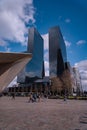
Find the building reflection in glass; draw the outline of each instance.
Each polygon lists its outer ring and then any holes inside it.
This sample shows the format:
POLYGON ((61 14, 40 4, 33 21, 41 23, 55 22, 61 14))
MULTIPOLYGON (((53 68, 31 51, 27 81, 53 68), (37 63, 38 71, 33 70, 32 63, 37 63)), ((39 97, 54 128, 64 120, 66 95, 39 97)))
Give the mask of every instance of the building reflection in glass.
POLYGON ((61 33, 60 28, 57 26, 53 27, 49 30, 49 63, 50 69, 49 67, 50 72, 50 76, 57 76, 61 74, 62 74, 63 70, 64 72, 65 66, 65 62, 67 62, 66 49, 62 34, 61 33))
POLYGON ((32 53, 32 58, 30 62, 26 65, 26 75, 30 77, 36 77, 34 76, 41 77, 42 77, 43 65, 43 50, 44 52, 43 47, 43 40, 41 36, 35 28, 30 28, 29 31, 28 43, 27 52, 32 53))

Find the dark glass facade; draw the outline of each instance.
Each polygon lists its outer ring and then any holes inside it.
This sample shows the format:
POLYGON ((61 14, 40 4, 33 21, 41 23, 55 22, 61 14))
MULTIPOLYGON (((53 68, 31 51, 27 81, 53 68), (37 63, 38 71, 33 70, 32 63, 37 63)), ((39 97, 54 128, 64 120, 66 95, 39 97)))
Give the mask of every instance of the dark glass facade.
POLYGON ((42 51, 44 51, 43 44, 43 40, 41 36, 35 28, 29 28, 28 42, 27 49, 27 53, 31 53, 32 54, 32 58, 30 62, 29 60, 29 62, 24 69, 24 70, 21 71, 21 73, 19 73, 17 80, 17 82, 22 82, 20 83, 26 82, 27 78, 29 82, 30 78, 34 78, 36 77, 41 78, 43 77, 45 72, 44 71, 44 55, 43 57, 44 52, 42 51))
POLYGON ((35 28, 30 28, 29 31, 28 43, 27 50, 28 53, 32 53, 32 58, 30 62, 26 65, 26 75, 30 77, 35 77, 36 76, 42 78, 43 72, 43 63, 44 59, 43 56, 44 58, 43 53, 44 55, 43 50, 44 52, 43 44, 43 40, 41 36, 35 28))
POLYGON ((57 76, 61 74, 62 74, 63 70, 64 72, 65 66, 65 62, 67 61, 66 50, 65 44, 63 38, 62 34, 61 33, 60 28, 57 26, 53 27, 49 30, 49 64, 50 76, 53 76, 51 77, 56 76, 57 76))

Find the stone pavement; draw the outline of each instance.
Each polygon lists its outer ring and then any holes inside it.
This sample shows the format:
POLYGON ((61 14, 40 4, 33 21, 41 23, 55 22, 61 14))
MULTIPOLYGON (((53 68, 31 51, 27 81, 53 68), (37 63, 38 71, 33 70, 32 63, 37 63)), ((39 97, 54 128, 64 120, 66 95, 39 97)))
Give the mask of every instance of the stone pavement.
POLYGON ((65 101, 57 99, 48 99, 46 100, 42 99, 41 102, 33 103, 28 103, 28 98, 26 97, 16 97, 15 100, 10 97, 1 97, 0 100, 0 130, 87 130, 87 101, 71 100, 65 101))

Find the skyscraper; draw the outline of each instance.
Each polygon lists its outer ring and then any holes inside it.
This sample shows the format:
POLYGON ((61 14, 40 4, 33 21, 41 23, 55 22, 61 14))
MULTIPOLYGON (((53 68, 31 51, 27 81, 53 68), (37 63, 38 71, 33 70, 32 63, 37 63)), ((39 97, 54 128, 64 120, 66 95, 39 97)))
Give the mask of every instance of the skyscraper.
POLYGON ((61 33, 60 28, 57 26, 53 27, 49 30, 49 65, 50 69, 49 67, 50 73, 50 75, 51 77, 61 75, 65 68, 65 62, 67 62, 66 49, 62 34, 61 33))
POLYGON ((18 78, 18 82, 27 82, 25 81, 27 77, 28 78, 32 78, 35 77, 42 78, 44 74, 44 55, 43 57, 44 51, 43 44, 43 40, 41 36, 37 30, 33 27, 31 28, 29 28, 28 42, 27 49, 27 53, 31 53, 32 54, 32 58, 30 62, 26 65, 25 69, 20 73, 22 74, 19 74, 18 78))
POLYGON ((44 62, 43 56, 44 58, 43 53, 44 50, 43 45, 43 40, 41 36, 38 31, 34 28, 30 28, 29 31, 28 43, 27 50, 28 53, 32 53, 32 58, 30 62, 30 64, 29 62, 26 66, 26 72, 27 76, 31 77, 35 77, 36 76, 42 78, 43 68, 43 60, 44 62))

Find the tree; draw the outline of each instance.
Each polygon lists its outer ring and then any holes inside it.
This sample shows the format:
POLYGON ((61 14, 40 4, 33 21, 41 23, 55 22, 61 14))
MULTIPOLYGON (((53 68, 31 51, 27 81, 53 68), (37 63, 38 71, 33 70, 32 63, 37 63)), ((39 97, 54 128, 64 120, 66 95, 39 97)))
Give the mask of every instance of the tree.
POLYGON ((72 79, 70 71, 67 69, 65 70, 64 71, 61 75, 60 75, 57 77, 52 77, 51 80, 52 84, 51 89, 54 94, 56 92, 58 95, 59 93, 63 95, 68 95, 66 96, 71 95, 72 95, 72 79))
POLYGON ((53 93, 61 94, 61 92, 63 88, 62 82, 61 81, 59 77, 55 77, 51 78, 51 80, 52 84, 51 89, 53 93))
POLYGON ((65 94, 70 95, 72 94, 72 80, 70 71, 67 69, 65 70, 64 70, 63 74, 59 77, 63 85, 64 94, 67 95, 65 94))

